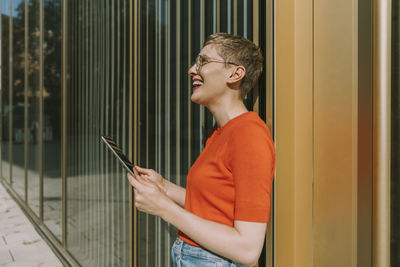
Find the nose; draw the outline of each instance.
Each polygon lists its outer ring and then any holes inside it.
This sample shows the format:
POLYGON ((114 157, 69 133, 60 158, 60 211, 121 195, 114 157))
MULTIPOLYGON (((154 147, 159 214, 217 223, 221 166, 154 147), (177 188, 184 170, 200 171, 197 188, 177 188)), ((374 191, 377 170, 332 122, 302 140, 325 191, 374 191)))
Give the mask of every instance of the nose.
POLYGON ((197 74, 197 66, 198 65, 194 64, 189 68, 188 73, 188 74, 193 76, 197 74))

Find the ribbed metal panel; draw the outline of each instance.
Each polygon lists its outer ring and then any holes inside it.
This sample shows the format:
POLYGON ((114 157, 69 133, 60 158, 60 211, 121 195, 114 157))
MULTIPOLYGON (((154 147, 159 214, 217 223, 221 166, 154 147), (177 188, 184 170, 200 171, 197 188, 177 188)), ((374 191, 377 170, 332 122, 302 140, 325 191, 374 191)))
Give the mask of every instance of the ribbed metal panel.
MULTIPOLYGON (((137 164, 143 167, 153 168, 167 179, 183 186, 186 184, 186 175, 190 167, 203 148, 205 140, 215 123, 210 112, 203 107, 191 102, 191 80, 187 72, 196 56, 199 52, 206 37, 221 28, 225 31, 229 29, 243 35, 247 32, 253 32, 253 5, 239 1, 168 1, 164 0, 149 1, 138 1, 138 14, 146 14, 146 16, 139 15, 138 21, 133 22, 138 25, 136 49, 138 67, 135 71, 138 101, 135 110, 138 119, 137 124, 137 149, 138 153, 137 164), (239 27, 237 20, 251 21, 247 28, 239 27), (248 8, 239 8, 238 4, 249 6, 248 8)), ((138 212, 137 217, 137 257, 135 263, 139 266, 171 266, 170 249, 178 231, 172 226, 155 217, 138 212)), ((250 95, 249 102, 253 99, 250 95)))
POLYGON ((67 82, 67 110, 68 116, 67 157, 70 161, 66 168, 68 210, 67 215, 67 250, 84 266, 128 266, 130 258, 129 227, 129 189, 125 172, 119 163, 99 140, 101 135, 112 136, 128 155, 130 142, 129 101, 129 85, 127 78, 129 71, 128 29, 129 9, 130 1, 80 1, 70 0, 67 7, 67 16, 71 24, 66 38, 71 41, 67 50, 69 55, 67 82))

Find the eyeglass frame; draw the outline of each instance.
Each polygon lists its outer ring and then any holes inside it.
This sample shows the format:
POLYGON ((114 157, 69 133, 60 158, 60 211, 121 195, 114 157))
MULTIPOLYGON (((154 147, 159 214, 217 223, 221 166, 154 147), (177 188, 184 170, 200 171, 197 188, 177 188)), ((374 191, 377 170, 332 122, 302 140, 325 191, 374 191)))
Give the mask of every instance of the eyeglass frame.
POLYGON ((193 65, 196 65, 196 72, 200 72, 201 68, 205 65, 211 63, 219 63, 230 64, 236 66, 240 66, 239 64, 232 62, 216 59, 205 56, 199 54, 196 58, 196 59, 193 65), (200 61, 200 59, 205 59, 206 61, 205 63, 199 64, 198 64, 200 61))

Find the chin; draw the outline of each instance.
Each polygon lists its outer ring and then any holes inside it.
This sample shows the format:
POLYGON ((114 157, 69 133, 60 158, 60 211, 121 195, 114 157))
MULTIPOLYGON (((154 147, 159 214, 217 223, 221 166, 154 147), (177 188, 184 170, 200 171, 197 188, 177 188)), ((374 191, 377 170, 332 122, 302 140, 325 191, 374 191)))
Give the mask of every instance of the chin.
POLYGON ((198 100, 194 99, 196 98, 191 97, 191 101, 194 103, 202 105, 201 104, 198 100))
POLYGON ((199 101, 198 96, 196 96, 196 92, 192 92, 191 99, 192 102, 197 103, 198 103, 198 99, 199 101))
POLYGON ((191 101, 194 103, 205 106, 204 104, 199 97, 198 97, 193 93, 191 97, 191 101))

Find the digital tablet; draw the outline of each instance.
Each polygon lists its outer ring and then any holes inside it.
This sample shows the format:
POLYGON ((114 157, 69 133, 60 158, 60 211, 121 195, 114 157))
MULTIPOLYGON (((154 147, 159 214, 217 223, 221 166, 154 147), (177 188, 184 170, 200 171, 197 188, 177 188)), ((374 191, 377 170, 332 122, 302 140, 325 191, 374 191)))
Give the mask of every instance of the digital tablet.
POLYGON ((132 163, 123 153, 119 146, 116 144, 114 140, 109 137, 103 136, 101 136, 101 139, 103 142, 113 153, 119 160, 122 164, 125 169, 134 177, 135 177, 133 170, 134 165, 132 163))

